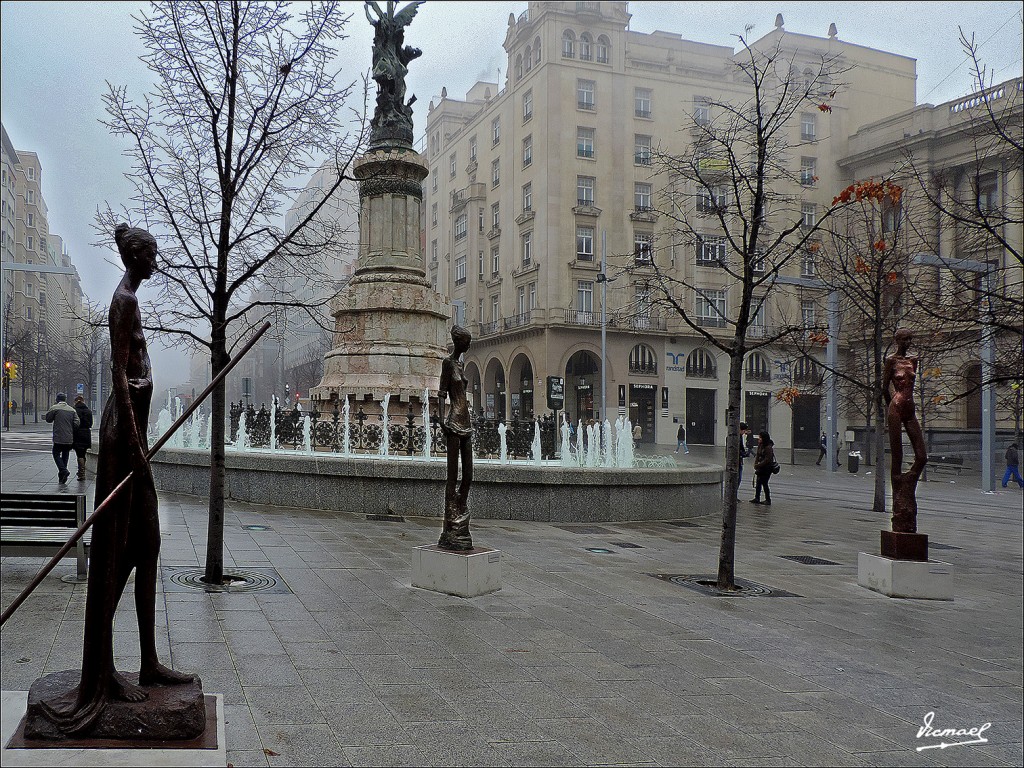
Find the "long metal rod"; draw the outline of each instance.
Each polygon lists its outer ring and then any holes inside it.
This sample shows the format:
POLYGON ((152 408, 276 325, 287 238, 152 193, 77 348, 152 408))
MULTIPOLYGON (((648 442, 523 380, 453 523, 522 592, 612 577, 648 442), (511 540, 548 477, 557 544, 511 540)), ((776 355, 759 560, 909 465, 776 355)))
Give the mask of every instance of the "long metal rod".
MULTIPOLYGON (((44 567, 33 580, 0 616, 1 627, 50 572, 64 557, 106 509, 114 498, 131 480, 134 470, 132 470, 95 509, 71 537, 44 567)), ((146 461, 150 460, 217 386, 269 328, 271 324, 268 320, 238 353, 148 451, 146 461)))

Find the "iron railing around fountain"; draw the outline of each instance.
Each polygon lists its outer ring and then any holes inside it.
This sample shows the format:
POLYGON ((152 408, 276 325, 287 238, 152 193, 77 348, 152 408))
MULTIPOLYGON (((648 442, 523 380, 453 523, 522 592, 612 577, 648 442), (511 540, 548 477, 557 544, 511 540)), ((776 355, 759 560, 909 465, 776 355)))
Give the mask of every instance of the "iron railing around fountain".
MULTIPOLYGON (((275 411, 273 435, 276 449, 301 451, 307 448, 305 418, 309 417, 309 446, 313 451, 339 453, 343 452, 345 429, 344 415, 336 402, 325 410, 280 409, 275 411)), ((389 455, 423 456, 426 436, 421 410, 410 404, 405 414, 391 413, 388 421, 389 455)), ((229 411, 231 441, 237 441, 241 416, 245 414, 247 441, 250 448, 264 449, 271 447, 271 411, 263 404, 259 409, 239 402, 231 404, 229 411)), ((383 434, 383 420, 381 414, 367 414, 360 405, 349 414, 348 425, 349 449, 352 454, 378 455, 383 434)), ((530 459, 536 422, 529 420, 504 420, 507 455, 512 459, 530 459)), ((473 437, 474 455, 480 458, 497 458, 500 450, 499 420, 478 416, 473 418, 474 432, 473 437)), ((544 459, 554 458, 559 439, 555 422, 551 417, 540 419, 541 452, 544 459)), ((432 456, 443 456, 446 452, 445 436, 435 417, 431 416, 429 426, 432 456)))

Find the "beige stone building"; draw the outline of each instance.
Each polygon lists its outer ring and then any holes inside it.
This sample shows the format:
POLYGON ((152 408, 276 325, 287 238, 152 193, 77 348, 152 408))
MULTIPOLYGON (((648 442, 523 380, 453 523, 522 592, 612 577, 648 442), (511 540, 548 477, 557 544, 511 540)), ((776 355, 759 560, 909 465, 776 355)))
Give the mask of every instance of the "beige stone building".
MULTIPOLYGON (((625 413, 642 428, 644 442, 673 443, 679 422, 686 424, 690 444, 724 445, 728 361, 673 315, 654 307, 643 269, 645 259, 705 290, 703 298, 692 291, 678 298, 713 327, 713 302, 727 309, 738 293, 702 256, 702 244, 673 242, 655 212, 665 185, 654 176, 650 157, 658 150, 682 155, 692 147, 694 121, 708 120, 707 101, 747 97, 735 73, 736 54, 731 48, 690 41, 672 32, 630 32, 626 2, 530 2, 526 13, 509 18, 504 40, 509 74, 504 84, 479 82, 460 100, 443 93, 429 111, 424 151, 431 167, 424 196, 424 237, 429 276, 438 291, 451 297, 454 318, 471 328, 475 339, 466 360, 475 406, 489 416, 530 416, 547 412, 544 389, 548 375, 565 378, 565 408, 573 420, 625 413), (601 391, 602 288, 607 286, 605 391, 601 391), (601 241, 606 241, 609 282, 602 286, 601 241)), ((818 37, 785 33, 781 26, 752 44, 754 48, 779 44, 800 72, 823 55, 836 56, 845 84, 826 115, 809 107, 791 127, 793 194, 805 216, 815 217, 852 178, 838 162, 851 153, 848 138, 866 125, 915 108, 915 60, 840 40, 837 35, 818 37)), ((746 366, 743 414, 755 429, 768 428, 780 449, 816 447, 825 404, 812 390, 796 410, 774 397, 780 387, 816 381, 813 361, 794 361, 792 350, 766 350, 752 355, 746 366)), ((787 303, 766 308, 750 334, 763 334, 784 316, 797 316, 818 297, 793 288, 787 303)), ((683 216, 700 217, 698 197, 689 186, 683 216)), ((814 277, 813 262, 789 266, 791 277, 814 277)))

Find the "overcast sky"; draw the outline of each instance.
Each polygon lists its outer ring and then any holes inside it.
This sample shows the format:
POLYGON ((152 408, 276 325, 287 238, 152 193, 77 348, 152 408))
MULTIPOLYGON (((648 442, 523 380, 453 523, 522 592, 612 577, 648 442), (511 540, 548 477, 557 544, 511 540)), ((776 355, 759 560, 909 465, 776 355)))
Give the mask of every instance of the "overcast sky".
MULTIPOLYGON (((91 227, 97 206, 106 201, 116 208, 129 198, 123 145, 99 124, 106 81, 128 87, 128 96, 137 98, 150 89, 150 75, 138 58, 144 50, 132 30, 132 16, 143 4, 132 2, 4 2, 0 6, 2 57, 0 100, 3 122, 16 148, 37 151, 43 168, 43 193, 48 206, 50 230, 62 236, 80 273, 87 296, 106 304, 121 273, 114 253, 91 246, 95 237, 91 227)), ((917 59, 918 103, 941 103, 972 91, 969 65, 958 44, 958 25, 977 36, 982 55, 998 82, 1022 74, 1022 3, 1018 2, 630 2, 631 29, 638 32, 669 31, 695 41, 734 46, 736 34, 752 23, 754 39, 772 30, 777 12, 783 14, 788 31, 825 36, 831 22, 836 23, 840 40, 897 53, 917 59)), ((405 38, 425 53, 411 65, 408 90, 416 95, 416 136, 422 135, 427 105, 446 86, 451 97, 461 98, 478 79, 504 83, 506 60, 502 45, 510 12, 517 15, 527 8, 527 2, 447 2, 431 0, 421 7, 405 38)), ((342 81, 356 80, 369 66, 372 32, 359 3, 346 3, 352 13, 347 39, 341 43, 342 81)), ((186 380, 189 372, 180 353, 160 353, 158 340, 151 342, 158 387, 173 386, 186 380)))

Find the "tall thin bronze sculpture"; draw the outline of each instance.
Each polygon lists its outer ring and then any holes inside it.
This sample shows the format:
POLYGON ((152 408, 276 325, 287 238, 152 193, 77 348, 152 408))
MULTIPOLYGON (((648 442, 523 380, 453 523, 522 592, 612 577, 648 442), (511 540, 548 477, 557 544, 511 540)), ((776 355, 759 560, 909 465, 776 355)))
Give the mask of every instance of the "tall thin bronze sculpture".
POLYGON ((467 394, 468 380, 465 374, 462 356, 469 348, 472 337, 467 329, 457 325, 450 330, 454 351, 442 362, 438 401, 438 418, 446 438, 447 452, 447 476, 443 528, 438 544, 439 548, 454 551, 466 551, 474 549, 469 528, 468 496, 473 474, 472 424, 467 394), (451 408, 445 416, 445 400, 451 401, 451 408), (461 483, 458 478, 460 457, 462 466, 461 483))

